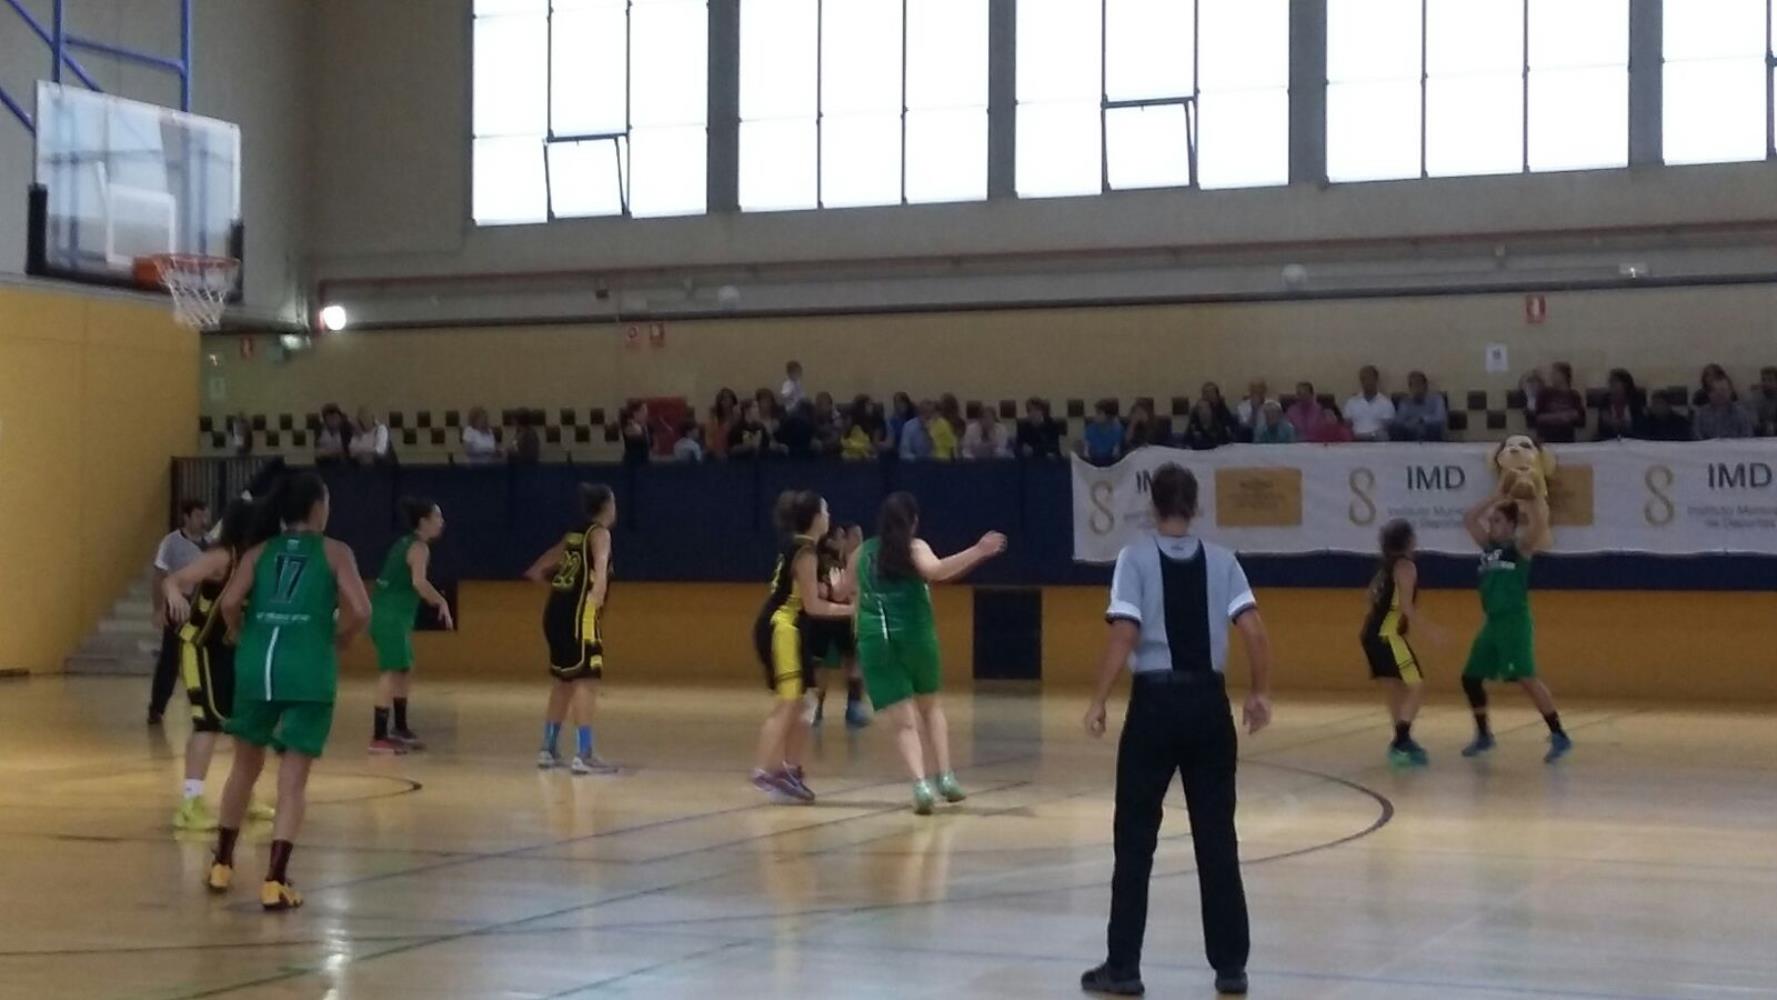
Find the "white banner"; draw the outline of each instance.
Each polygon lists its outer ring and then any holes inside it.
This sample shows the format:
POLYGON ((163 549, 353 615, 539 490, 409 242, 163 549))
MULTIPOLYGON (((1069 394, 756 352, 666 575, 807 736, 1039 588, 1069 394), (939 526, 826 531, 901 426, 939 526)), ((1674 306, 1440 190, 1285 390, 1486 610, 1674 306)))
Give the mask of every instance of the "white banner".
MULTIPOLYGON (((1399 517, 1414 523, 1422 550, 1466 554, 1475 548, 1461 525, 1464 512, 1497 489, 1492 444, 1398 444, 1242 445, 1201 452, 1154 448, 1142 449, 1111 468, 1096 467, 1073 459, 1074 555, 1078 562, 1111 563, 1128 538, 1152 525, 1148 487, 1153 470, 1172 462, 1194 471, 1200 483, 1199 532, 1207 538, 1245 553, 1375 552, 1379 528, 1399 517)), ((1620 442, 1550 447, 1557 464, 1548 486, 1555 552, 1732 553, 1777 554, 1777 439, 1688 443, 1620 442)))

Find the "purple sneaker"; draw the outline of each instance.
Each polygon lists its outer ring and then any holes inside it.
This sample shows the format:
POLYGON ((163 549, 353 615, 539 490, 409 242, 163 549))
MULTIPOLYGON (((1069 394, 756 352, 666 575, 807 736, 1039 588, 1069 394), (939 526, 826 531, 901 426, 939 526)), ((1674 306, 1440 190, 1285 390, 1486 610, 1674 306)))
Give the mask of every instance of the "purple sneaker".
POLYGON ((806 784, 804 770, 800 767, 785 769, 780 775, 780 779, 793 796, 800 802, 811 803, 815 801, 816 796, 812 789, 806 784))

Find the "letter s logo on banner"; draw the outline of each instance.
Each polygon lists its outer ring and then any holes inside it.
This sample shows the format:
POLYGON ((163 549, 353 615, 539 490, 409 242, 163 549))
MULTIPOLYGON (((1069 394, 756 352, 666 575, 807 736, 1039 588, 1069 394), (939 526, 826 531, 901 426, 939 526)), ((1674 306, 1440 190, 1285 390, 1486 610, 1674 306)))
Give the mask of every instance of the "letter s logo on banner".
POLYGON ((1352 524, 1359 526, 1369 526, 1373 524, 1378 514, 1378 509, 1371 494, 1376 485, 1376 474, 1370 469, 1361 467, 1352 470, 1348 476, 1348 485, 1354 497, 1348 507, 1348 515, 1352 524))
POLYGON ((1117 518, 1112 506, 1115 493, 1114 485, 1106 480, 1092 483, 1090 490, 1090 501, 1093 508, 1088 520, 1088 527, 1095 534, 1101 536, 1109 535, 1117 527, 1117 518))
POLYGON ((1665 527, 1673 521, 1676 513, 1676 508, 1672 500, 1665 491, 1672 487, 1676 478, 1672 470, 1665 465, 1656 465, 1648 468, 1644 475, 1644 483, 1652 496, 1644 505, 1644 518, 1649 525, 1657 527, 1665 527))

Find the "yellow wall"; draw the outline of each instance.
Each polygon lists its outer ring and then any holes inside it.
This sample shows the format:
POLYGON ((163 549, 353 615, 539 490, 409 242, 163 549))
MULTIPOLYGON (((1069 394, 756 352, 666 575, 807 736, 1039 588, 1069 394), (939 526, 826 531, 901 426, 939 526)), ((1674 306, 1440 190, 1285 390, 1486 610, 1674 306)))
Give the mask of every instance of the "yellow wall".
MULTIPOLYGON (((1777 702, 1777 646, 1769 638, 1777 618, 1777 594, 1735 593, 1546 591, 1535 595, 1539 658, 1544 676, 1558 693, 1578 697, 1777 702)), ((749 637, 763 588, 742 585, 622 584, 607 620, 608 676, 614 683, 684 682, 763 686, 749 637)), ((422 675, 538 680, 545 678, 546 656, 540 633, 542 592, 519 583, 474 583, 461 586, 461 632, 418 634, 415 647, 422 675)), ((1371 686, 1355 637, 1366 605, 1359 590, 1264 590, 1258 595, 1274 645, 1278 691, 1361 691, 1371 686)), ((1101 588, 1046 588, 1043 595, 1044 683, 1063 688, 1086 686, 1101 655, 1105 593, 1101 588)), ((1477 600, 1469 591, 1429 591, 1426 613, 1449 634, 1442 647, 1422 636, 1416 643, 1435 693, 1455 695, 1468 641, 1479 622, 1477 600)), ((935 588, 947 685, 966 686, 971 676, 972 598, 968 588, 935 588)), ((367 676, 372 664, 367 644, 360 642, 348 659, 348 668, 367 676)), ((1244 679, 1236 642, 1235 677, 1244 679)))
POLYGON ((0 631, 0 668, 55 672, 132 579, 148 565, 156 541, 166 528, 170 457, 189 450, 197 409, 198 338, 173 324, 164 304, 17 287, 0 287, 0 606, 8 610, 0 631))
POLYGON ((1694 384, 1703 361, 1720 361, 1744 382, 1777 359, 1768 320, 1777 310, 1777 285, 1549 294, 1547 323, 1527 326, 1518 293, 1341 301, 1044 309, 871 316, 708 320, 671 323, 664 348, 626 349, 614 324, 346 333, 318 338, 314 350, 274 365, 264 337, 253 360, 242 360, 234 338, 207 338, 204 349, 227 384, 227 399, 205 399, 205 413, 309 414, 328 401, 387 410, 541 407, 612 407, 631 397, 675 395, 705 406, 722 385, 743 391, 779 384, 786 359, 803 360, 811 389, 886 397, 896 390, 994 400, 1039 393, 1055 399, 1195 395, 1203 380, 1217 380, 1232 399, 1252 376, 1264 376, 1278 392, 1307 377, 1325 392, 1355 392, 1355 370, 1366 361, 1382 365, 1387 386, 1403 389, 1407 369, 1423 368, 1445 389, 1505 391, 1524 370, 1560 359, 1573 362, 1583 383, 1602 386, 1608 367, 1624 365, 1650 384, 1694 384), (1486 373, 1483 346, 1495 342, 1509 345, 1510 373, 1486 373))

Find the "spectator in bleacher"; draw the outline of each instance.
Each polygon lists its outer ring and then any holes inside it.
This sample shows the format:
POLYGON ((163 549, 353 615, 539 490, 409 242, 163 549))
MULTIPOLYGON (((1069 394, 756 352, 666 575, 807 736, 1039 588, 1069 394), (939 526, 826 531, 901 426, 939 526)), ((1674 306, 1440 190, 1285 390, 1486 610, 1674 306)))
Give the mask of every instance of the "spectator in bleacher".
POLYGON ((1534 415, 1537 409, 1539 401, 1546 388, 1543 376, 1539 369, 1533 369, 1520 378, 1519 389, 1524 399, 1524 411, 1527 422, 1534 424, 1534 415))
POLYGON ((779 401, 778 397, 768 389, 762 388, 755 393, 755 400, 760 421, 774 434, 786 411, 779 401))
POLYGON ((807 398, 803 383, 803 368, 799 361, 792 360, 786 364, 786 379, 780 390, 779 397, 783 409, 786 413, 807 398))
POLYGON ((934 458, 934 445, 930 430, 931 426, 938 421, 935 404, 928 400, 920 403, 912 416, 904 421, 897 447, 899 457, 905 461, 925 461, 934 458))
POLYGON ((512 461, 518 464, 535 465, 540 461, 541 445, 541 437, 537 427, 541 420, 536 412, 528 410, 520 410, 515 416, 516 427, 512 451, 512 461))
POLYGON ((728 443, 733 430, 740 420, 740 408, 738 396, 732 389, 725 387, 718 391, 705 424, 704 439, 707 454, 718 459, 727 457, 728 443))
POLYGON ((866 461, 875 459, 886 445, 888 437, 884 420, 879 408, 868 395, 861 394, 854 399, 849 410, 842 418, 843 433, 840 439, 840 456, 848 461, 866 461))
POLYGON ((1139 400, 1132 407, 1125 431, 1124 450, 1126 454, 1147 447, 1166 447, 1172 444, 1171 430, 1167 422, 1153 415, 1150 404, 1139 400))
POLYGON ((1756 401, 1755 421, 1759 436, 1777 436, 1777 366, 1769 366, 1761 369, 1761 379, 1756 401))
POLYGON ((1447 436, 1449 417, 1447 404, 1442 394, 1435 394, 1430 391, 1428 377, 1422 371, 1412 371, 1408 377, 1409 392, 1396 409, 1396 415, 1389 427, 1388 439, 1417 442, 1442 442, 1447 436))
POLYGON ((336 404, 328 403, 321 408, 321 428, 317 431, 315 441, 315 457, 317 465, 343 462, 348 456, 348 446, 352 436, 350 426, 341 409, 336 404))
POLYGON ((804 399, 789 410, 780 423, 775 435, 778 450, 790 458, 799 461, 816 458, 816 433, 813 404, 804 399))
POLYGON ((1703 407, 1711 401, 1712 388, 1717 380, 1727 381, 1733 402, 1739 402, 1737 389, 1724 367, 1714 362, 1704 366, 1700 374, 1698 388, 1693 392, 1691 402, 1693 407, 1703 407))
POLYGON ((348 451, 352 459, 360 464, 369 465, 387 462, 391 457, 391 445, 389 429, 368 407, 360 407, 348 446, 348 451))
POLYGON ((649 408, 646 403, 638 402, 630 405, 623 411, 621 430, 624 464, 632 466, 645 465, 650 461, 653 452, 654 436, 649 408))
MULTIPOLYGON (((961 422, 960 408, 955 396, 946 394, 936 406, 931 417, 925 420, 927 433, 932 445, 931 458, 936 461, 953 461, 958 457, 962 433, 967 429, 961 422)), ((923 414, 926 405, 922 402, 921 409, 923 414)))
POLYGON ((1710 394, 1706 403, 1695 408, 1693 415, 1694 435, 1697 440, 1741 439, 1755 437, 1754 420, 1747 410, 1735 400, 1732 382, 1724 374, 1710 385, 1710 394))
POLYGON ((1338 410, 1330 405, 1318 404, 1320 408, 1320 415, 1311 425, 1306 435, 1299 439, 1321 444, 1351 443, 1357 439, 1351 425, 1338 410))
POLYGON ((1116 402, 1105 398, 1096 404, 1094 418, 1086 424, 1080 444, 1081 454, 1088 461, 1096 465, 1112 465, 1124 455, 1124 428, 1116 413, 1116 402))
POLYGON ((226 419, 225 428, 228 451, 239 458, 252 454, 253 438, 251 424, 245 413, 238 413, 226 419))
POLYGON ((1584 399, 1573 387, 1573 369, 1567 362, 1556 362, 1549 367, 1549 383, 1535 398, 1535 405, 1530 409, 1531 423, 1542 441, 1552 443, 1573 443, 1586 420, 1586 409, 1584 399))
POLYGON ((1228 423, 1221 418, 1210 399, 1206 396, 1198 399, 1192 409, 1180 444, 1184 447, 1194 450, 1209 450, 1234 443, 1235 437, 1228 423))
POLYGON ((1211 381, 1203 384, 1200 390, 1200 402, 1207 402, 1214 417, 1231 439, 1239 440, 1241 426, 1237 417, 1227 404, 1217 383, 1211 381))
POLYGON ((1252 442, 1256 444, 1285 444, 1294 443, 1297 439, 1295 427, 1285 417, 1281 404, 1276 399, 1267 399, 1260 408, 1251 435, 1252 442))
POLYGON ((888 442, 891 448, 898 450, 901 444, 902 431, 905 426, 918 418, 917 409, 907 392, 895 392, 892 398, 892 405, 887 421, 888 442))
POLYGON ((1310 431, 1323 420, 1323 408, 1313 384, 1307 381, 1297 382, 1295 395, 1285 414, 1287 420, 1295 430, 1298 440, 1309 440, 1310 431))
POLYGON ((940 415, 949 425, 956 439, 960 442, 962 435, 966 433, 967 421, 959 401, 955 394, 945 393, 940 398, 938 404, 938 411, 940 415))
POLYGON ((1693 441, 1693 426, 1691 420, 1676 410, 1670 398, 1665 392, 1650 392, 1647 408, 1636 425, 1633 436, 1637 439, 1655 441, 1693 441))
POLYGON ((1247 433, 1247 437, 1251 438, 1259 424, 1265 404, 1273 401, 1268 391, 1268 385, 1264 379, 1254 379, 1249 382, 1248 393, 1239 403, 1236 409, 1236 417, 1240 425, 1247 433))
POLYGON ((983 403, 965 431, 961 446, 961 457, 966 460, 983 460, 1006 459, 1013 457, 1010 431, 1001 421, 996 409, 983 403))
POLYGON ((832 457, 839 454, 841 430, 839 423, 839 417, 831 394, 824 391, 817 394, 810 417, 813 427, 813 449, 817 457, 832 457))
POLYGON ((673 447, 673 461, 680 463, 694 464, 704 462, 705 452, 703 441, 703 428, 694 420, 687 418, 679 427, 679 436, 673 447))
POLYGON ((471 464, 486 464, 498 461, 501 456, 501 448, 491 426, 486 408, 476 406, 469 411, 466 423, 460 435, 465 461, 471 464))
POLYGON ((1607 396, 1599 408, 1595 441, 1608 441, 1636 436, 1636 429, 1643 421, 1643 405, 1640 392, 1631 373, 1624 369, 1618 368, 1611 371, 1608 378, 1607 396))
POLYGON ((1364 365, 1359 374, 1360 392, 1346 400, 1342 412, 1344 420, 1348 424, 1355 441, 1387 441, 1389 427, 1396 415, 1394 404, 1390 398, 1381 392, 1379 372, 1374 365, 1364 365))
POLYGON ((730 431, 727 452, 730 459, 756 459, 764 457, 769 450, 770 434, 760 415, 758 402, 748 401, 742 405, 739 419, 730 431))
POLYGON ((1063 426, 1053 418, 1048 403, 1041 399, 1033 397, 1026 401, 1026 415, 1019 423, 1017 431, 1017 450, 1019 455, 1026 458, 1059 458, 1062 453, 1063 426))

